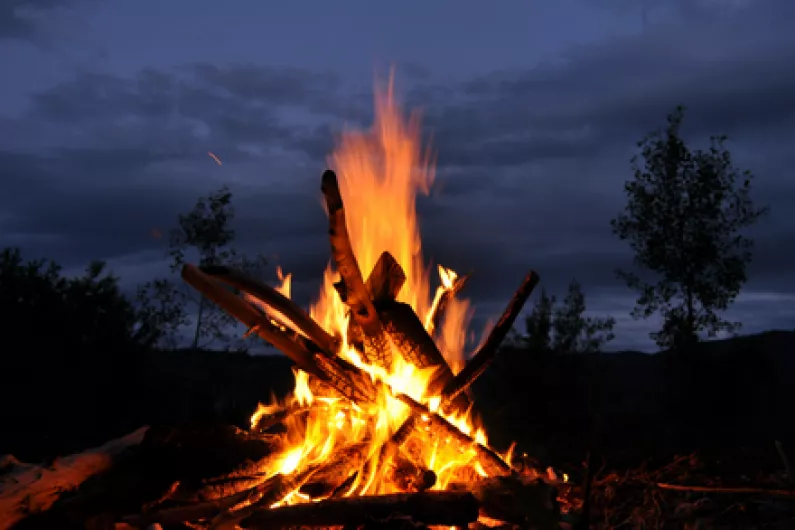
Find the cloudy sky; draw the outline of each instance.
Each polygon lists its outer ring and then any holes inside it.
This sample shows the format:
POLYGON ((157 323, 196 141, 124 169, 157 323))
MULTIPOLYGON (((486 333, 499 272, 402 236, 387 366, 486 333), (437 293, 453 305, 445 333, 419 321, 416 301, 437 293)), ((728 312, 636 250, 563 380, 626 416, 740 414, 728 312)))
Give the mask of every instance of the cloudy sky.
POLYGON ((437 190, 420 204, 426 258, 475 274, 467 293, 477 306, 478 324, 499 313, 528 267, 538 269, 549 292, 561 292, 572 276, 583 282, 591 311, 618 319, 616 348, 654 349, 647 335, 657 322, 634 322, 628 315, 635 296, 614 278, 613 268, 631 263, 628 251, 610 232, 609 221, 623 206, 622 183, 631 176, 629 162, 636 139, 664 124, 665 114, 680 102, 689 107, 684 132, 697 148, 712 134, 728 133, 737 165, 758 175, 755 197, 773 210, 752 232, 758 242, 749 282, 730 316, 744 322, 746 332, 792 327, 795 316, 795 178, 795 67, 795 3, 790 0, 655 0, 573 0, 434 1, 298 0, 293 2, 178 0, 4 0, 0 5, 0 53, 5 71, 0 86, 0 246, 20 246, 27 257, 52 257, 74 272, 94 258, 105 258, 129 287, 166 272, 163 241, 153 238, 152 229, 165 230, 200 196, 228 183, 234 191, 240 248, 248 252, 263 252, 296 276, 296 299, 308 304, 329 255, 324 214, 320 205, 319 176, 342 124, 366 127, 372 118, 372 80, 395 64, 398 92, 407 105, 421 108, 438 156, 437 190), (206 154, 214 151, 225 163, 219 167, 206 154))

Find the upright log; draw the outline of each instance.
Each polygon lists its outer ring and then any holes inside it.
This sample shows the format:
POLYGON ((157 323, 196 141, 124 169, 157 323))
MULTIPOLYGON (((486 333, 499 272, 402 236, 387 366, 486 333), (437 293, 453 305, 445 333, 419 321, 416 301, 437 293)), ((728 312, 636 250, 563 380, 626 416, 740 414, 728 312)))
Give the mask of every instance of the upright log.
POLYGON ((325 198, 329 217, 329 232, 332 255, 345 287, 345 302, 350 308, 353 321, 362 329, 365 337, 364 357, 367 362, 374 363, 388 370, 392 364, 392 351, 370 297, 354 254, 347 228, 344 207, 336 175, 333 171, 328 170, 323 173, 321 188, 325 198))

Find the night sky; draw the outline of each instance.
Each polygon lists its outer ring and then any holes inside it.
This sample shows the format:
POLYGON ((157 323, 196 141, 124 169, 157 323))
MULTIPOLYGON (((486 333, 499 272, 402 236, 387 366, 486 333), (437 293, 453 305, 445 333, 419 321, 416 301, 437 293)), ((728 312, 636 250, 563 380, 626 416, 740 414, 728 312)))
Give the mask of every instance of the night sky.
POLYGON ((754 198, 773 209, 751 232, 757 244, 749 281, 729 316, 744 323, 743 333, 793 326, 795 315, 795 178, 791 175, 795 160, 795 3, 791 0, 656 0, 626 0, 376 1, 152 0, 3 0, 0 4, 0 56, 4 65, 0 90, 0 247, 20 246, 27 258, 54 257, 70 273, 79 273, 92 258, 105 259, 127 288, 167 272, 164 239, 153 238, 153 230, 166 231, 200 196, 229 183, 237 209, 238 248, 248 253, 262 252, 294 275, 295 298, 305 306, 316 292, 328 257, 327 227, 319 193, 320 175, 342 125, 368 126, 372 119, 372 82, 395 65, 398 94, 408 107, 420 107, 438 159, 437 189, 419 205, 426 258, 475 275, 466 292, 476 305, 475 329, 500 312, 528 267, 538 270, 548 291, 561 294, 573 276, 583 284, 591 312, 617 318, 617 338, 610 348, 655 349, 648 336, 658 321, 633 321, 628 313, 636 296, 614 278, 613 269, 631 264, 629 249, 610 233, 609 220, 623 208, 622 183, 632 176, 629 161, 639 138, 664 124, 666 115, 679 102, 688 107, 684 132, 692 147, 704 147, 710 134, 728 134, 736 165, 757 174, 754 198), (220 167, 206 155, 210 150, 224 161, 220 167))

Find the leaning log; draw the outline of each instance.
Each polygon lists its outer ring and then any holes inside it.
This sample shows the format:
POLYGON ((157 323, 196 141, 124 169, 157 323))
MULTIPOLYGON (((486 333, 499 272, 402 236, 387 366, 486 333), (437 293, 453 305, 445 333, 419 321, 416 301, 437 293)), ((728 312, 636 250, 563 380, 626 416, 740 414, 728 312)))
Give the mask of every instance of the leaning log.
POLYGON ((400 265, 390 253, 385 251, 380 256, 367 279, 365 285, 373 301, 388 300, 395 300, 404 284, 406 280, 405 274, 400 265))
POLYGON ((143 427, 125 436, 111 441, 99 447, 69 456, 57 459, 50 466, 43 466, 20 463, 7 454, 2 461, 4 473, 0 477, 0 528, 8 528, 32 514, 48 510, 63 494, 74 490, 91 477, 108 470, 132 448, 139 446, 143 439, 148 427, 143 427))
MULTIPOLYGON (((409 362, 419 368, 437 368, 427 392, 431 395, 441 393, 442 389, 452 381, 454 376, 450 367, 412 308, 407 304, 394 301, 383 301, 376 304, 377 311, 386 332, 393 343, 409 362)), ((457 410, 466 411, 470 405, 469 398, 464 394, 460 394, 455 404, 457 410)))
POLYGON ((319 377, 323 377, 312 358, 312 353, 302 344, 273 323, 250 304, 229 290, 217 281, 203 272, 198 268, 190 264, 185 264, 182 269, 182 279, 207 298, 215 303, 242 323, 251 331, 283 352, 303 370, 319 377))
POLYGON ((464 447, 470 447, 475 450, 484 469, 490 475, 506 475, 511 473, 512 469, 498 454, 491 449, 479 443, 437 413, 432 412, 424 405, 405 394, 397 394, 397 398, 410 407, 413 415, 421 417, 431 424, 434 430, 440 433, 439 436, 450 437, 464 447))
POLYGON ((258 299, 284 317, 299 331, 316 344, 325 352, 332 355, 339 349, 339 342, 329 334, 299 306, 294 302, 272 287, 247 274, 229 267, 216 265, 199 267, 202 272, 218 280, 258 299))
POLYGON ((389 369, 392 363, 392 352, 364 282, 358 263, 354 254, 347 228, 344 206, 336 175, 333 171, 328 170, 323 173, 321 188, 325 198, 329 219, 329 233, 332 256, 344 284, 345 302, 350 308, 352 319, 363 331, 365 338, 364 356, 367 362, 389 369))
POLYGON ((467 492, 454 492, 434 491, 411 494, 393 494, 389 495, 330 499, 314 503, 281 507, 269 510, 258 511, 241 522, 242 526, 249 529, 265 529, 293 527, 307 527, 358 526, 380 522, 385 523, 399 517, 408 517, 415 522, 436 525, 464 527, 478 519, 478 502, 472 494, 467 492))
POLYGON ((539 280, 538 274, 531 270, 525 277, 498 321, 489 334, 485 342, 463 369, 446 385, 443 391, 446 410, 455 410, 448 404, 454 404, 457 397, 473 384, 493 361, 502 342, 505 338, 539 280))

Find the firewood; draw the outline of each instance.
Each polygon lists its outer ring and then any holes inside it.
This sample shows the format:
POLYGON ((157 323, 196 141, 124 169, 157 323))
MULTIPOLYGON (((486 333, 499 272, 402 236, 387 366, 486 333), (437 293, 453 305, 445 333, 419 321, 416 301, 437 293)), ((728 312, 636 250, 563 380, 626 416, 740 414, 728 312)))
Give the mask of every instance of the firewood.
MULTIPOLYGON (((429 386, 429 394, 440 393, 445 386, 451 383, 453 376, 452 370, 413 310, 408 304, 392 301, 382 301, 375 304, 380 318, 389 337, 410 363, 420 368, 436 367, 437 369, 429 386)), ((457 410, 466 411, 470 405, 468 397, 462 393, 456 403, 457 410)))
POLYGON ((444 418, 438 414, 430 411, 426 406, 418 402, 409 396, 404 394, 400 394, 395 396, 411 408, 413 414, 425 418, 439 431, 439 436, 448 436, 457 441, 463 447, 471 447, 477 452, 481 464, 486 472, 491 475, 503 475, 512 473, 511 467, 499 455, 489 448, 477 442, 444 418))
POLYGON ((128 454, 130 449, 140 445, 149 427, 142 427, 134 432, 95 448, 73 455, 57 459, 50 466, 43 466, 21 463, 7 456, 3 474, 0 478, 0 528, 8 528, 31 514, 48 510, 64 493, 75 490, 88 479, 111 468, 117 462, 128 454))
POLYGON ((389 480, 395 484, 399 489, 405 492, 419 492, 428 490, 436 484, 437 478, 436 474, 431 470, 425 469, 417 465, 409 459, 399 454, 392 459, 390 471, 387 475, 389 480))
POLYGON ((465 366, 446 386, 443 392, 446 410, 451 410, 450 404, 455 403, 455 399, 474 383, 482 374, 495 358, 500 346, 539 280, 538 274, 531 270, 526 276, 482 346, 465 366))
POLYGON ((312 498, 324 498, 330 495, 364 464, 370 444, 365 442, 351 444, 336 450, 331 459, 315 472, 310 480, 305 483, 299 490, 312 498))
POLYGON ((226 266, 205 266, 200 268, 204 273, 258 299, 284 317, 303 334, 317 345, 323 351, 329 354, 334 354, 339 348, 339 341, 329 334, 319 325, 301 308, 294 302, 272 287, 245 273, 226 266))
POLYGON ((518 525, 522 528, 530 527, 550 530, 559 528, 560 510, 556 499, 558 490, 541 480, 535 479, 530 480, 523 477, 513 475, 485 478, 472 483, 454 483, 447 485, 450 491, 470 491, 478 501, 480 514, 489 518, 518 525))
POLYGON ((319 527, 346 526, 354 527, 379 522, 387 522, 393 517, 408 516, 414 521, 432 525, 455 526, 465 527, 478 519, 478 502, 470 492, 434 492, 357 497, 330 499, 314 503, 280 507, 274 509, 257 511, 241 522, 244 528, 253 529, 265 529, 306 526, 319 527))
POLYGON ((324 377, 313 360, 313 354, 304 345, 296 341, 258 312, 254 307, 193 265, 187 264, 182 267, 182 276, 183 280, 245 325, 250 330, 283 352, 303 370, 316 376, 324 377))
POLYGON ((329 232, 332 256, 345 286, 345 303, 350 307, 352 318, 361 328, 365 336, 365 361, 389 369, 392 363, 392 351, 370 297, 354 254, 347 229, 344 207, 336 175, 333 171, 328 170, 323 173, 321 187, 327 205, 329 220, 329 232))
POLYGON ((406 280, 405 274, 400 265, 390 253, 385 251, 380 256, 367 279, 365 285, 373 301, 388 300, 395 300, 406 280))

